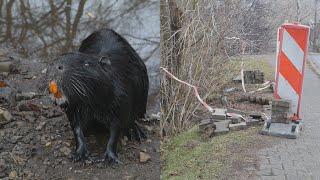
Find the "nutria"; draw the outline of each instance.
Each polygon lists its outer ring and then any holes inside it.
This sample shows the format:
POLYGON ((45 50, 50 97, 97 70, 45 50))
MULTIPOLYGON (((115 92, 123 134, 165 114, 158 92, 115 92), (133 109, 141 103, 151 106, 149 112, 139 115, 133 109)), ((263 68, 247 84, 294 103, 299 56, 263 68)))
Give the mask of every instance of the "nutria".
POLYGON ((128 58, 130 68, 129 72, 129 76, 133 82, 135 87, 134 91, 135 99, 134 101, 136 104, 134 111, 135 111, 138 118, 143 118, 146 112, 148 93, 149 83, 146 66, 140 57, 127 41, 127 40, 111 29, 102 29, 102 30, 94 32, 85 39, 82 42, 79 49, 79 52, 90 54, 96 54, 102 56, 107 56, 110 52, 117 53, 124 53, 130 56, 129 60, 128 58))
POLYGON ((102 30, 92 34, 82 42, 79 52, 65 54, 59 57, 57 67, 62 78, 55 77, 60 85, 62 93, 66 100, 65 111, 75 136, 76 142, 76 151, 74 155, 74 160, 85 160, 88 156, 89 152, 84 137, 84 132, 90 124, 95 123, 106 127, 109 131, 109 138, 104 159, 108 162, 113 162, 120 163, 116 151, 118 141, 121 135, 125 135, 140 140, 144 135, 135 122, 140 118, 143 118, 146 112, 146 107, 148 92, 148 79, 146 67, 141 59, 126 40, 112 30, 102 30), (96 36, 96 34, 102 34, 103 36, 96 36))

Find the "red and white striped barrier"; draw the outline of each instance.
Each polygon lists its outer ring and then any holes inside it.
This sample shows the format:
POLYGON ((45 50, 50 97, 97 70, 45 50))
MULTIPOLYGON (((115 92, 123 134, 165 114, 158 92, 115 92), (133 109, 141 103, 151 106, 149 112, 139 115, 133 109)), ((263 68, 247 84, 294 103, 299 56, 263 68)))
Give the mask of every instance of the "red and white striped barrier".
POLYGON ((295 23, 293 24, 284 24, 278 29, 277 50, 277 61, 276 72, 275 91, 274 96, 279 99, 279 98, 293 101, 292 102, 292 108, 291 106, 293 120, 299 120, 299 115, 301 103, 302 88, 303 84, 304 72, 306 62, 306 58, 308 50, 308 43, 310 28, 306 26, 295 23))

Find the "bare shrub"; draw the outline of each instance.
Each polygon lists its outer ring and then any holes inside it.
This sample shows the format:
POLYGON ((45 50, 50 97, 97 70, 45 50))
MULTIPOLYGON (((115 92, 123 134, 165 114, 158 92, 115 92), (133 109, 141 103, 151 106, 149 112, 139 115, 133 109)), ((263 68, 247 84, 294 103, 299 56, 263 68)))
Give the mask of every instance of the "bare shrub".
MULTIPOLYGON (((246 47, 245 53, 258 53, 265 49, 272 38, 272 25, 269 21, 272 13, 270 3, 260 0, 253 0, 249 1, 245 0, 216 1, 206 0, 199 1, 195 0, 186 0, 178 1, 170 0, 166 1, 162 0, 160 5, 161 17, 161 66, 166 68, 179 78, 199 87, 201 96, 206 99, 220 93, 221 89, 227 84, 238 69, 234 68, 229 57, 232 55, 239 55, 242 51, 242 45, 245 41, 246 47)), ((181 131, 193 124, 192 120, 195 114, 199 109, 200 105, 194 96, 193 90, 167 77, 165 73, 162 73, 161 82, 161 109, 162 113, 161 128, 162 135, 171 135, 181 131)))
MULTIPOLYGON (((45 56, 63 52, 67 52, 76 48, 80 40, 87 36, 90 33, 95 30, 108 27, 116 29, 126 23, 125 27, 129 30, 131 26, 130 22, 135 20, 136 24, 141 21, 138 15, 141 11, 140 10, 153 4, 158 3, 154 0, 123 0, 119 1, 115 0, 108 1, 100 0, 95 1, 79 0, 47 0, 43 1, 33 0, 0 0, 0 45, 12 47, 25 55, 41 55, 45 56)), ((159 41, 158 37, 141 37, 133 36, 135 40, 148 45, 153 46, 151 52, 147 55, 151 57, 158 48, 159 41)), ((125 32, 132 36, 134 33, 125 32)))

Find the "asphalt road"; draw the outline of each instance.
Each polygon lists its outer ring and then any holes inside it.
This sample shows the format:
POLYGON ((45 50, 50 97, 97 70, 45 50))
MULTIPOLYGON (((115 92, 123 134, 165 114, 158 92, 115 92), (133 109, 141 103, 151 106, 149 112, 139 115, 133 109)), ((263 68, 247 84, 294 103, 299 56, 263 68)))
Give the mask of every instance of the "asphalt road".
MULTIPOLYGON (((301 114, 305 125, 300 137, 294 140, 290 139, 285 139, 275 138, 276 144, 268 148, 263 149, 258 152, 260 167, 258 171, 258 176, 262 179, 290 180, 299 179, 320 179, 320 79, 308 65, 305 72, 302 101, 301 114)), ((320 55, 315 54, 311 54, 308 59, 316 64, 318 70, 320 70, 320 55)))

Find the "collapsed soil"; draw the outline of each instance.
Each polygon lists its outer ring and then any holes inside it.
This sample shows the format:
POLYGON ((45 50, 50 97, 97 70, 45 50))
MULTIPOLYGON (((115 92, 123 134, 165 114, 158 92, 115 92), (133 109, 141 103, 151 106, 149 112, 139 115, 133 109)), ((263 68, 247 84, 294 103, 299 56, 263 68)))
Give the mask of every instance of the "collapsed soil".
MULTIPOLYGON (((6 108, 13 116, 11 122, 0 122, 0 178, 6 179, 10 178, 27 179, 159 179, 160 175, 160 165, 158 123, 159 119, 151 118, 146 119, 142 124, 147 135, 147 139, 140 143, 133 141, 124 141, 123 139, 118 151, 119 158, 123 163, 123 165, 107 165, 101 162, 100 163, 94 162, 89 159, 101 159, 105 149, 106 133, 104 138, 96 138, 91 135, 86 138, 89 145, 90 157, 85 163, 71 161, 70 157, 75 148, 75 143, 73 133, 66 117, 59 107, 53 105, 48 93, 43 87, 47 85, 46 74, 49 67, 48 64, 35 61, 26 60, 20 62, 16 73, 0 77, 8 86, 4 92, 8 94, 0 94, 2 97, 1 106, 6 108), (28 100, 14 101, 15 93, 35 92, 36 96, 28 100), (140 152, 144 152, 151 157, 147 162, 141 163, 139 157, 140 152)), ((148 114, 156 113, 155 104, 150 103, 148 109, 152 111, 148 114)))

